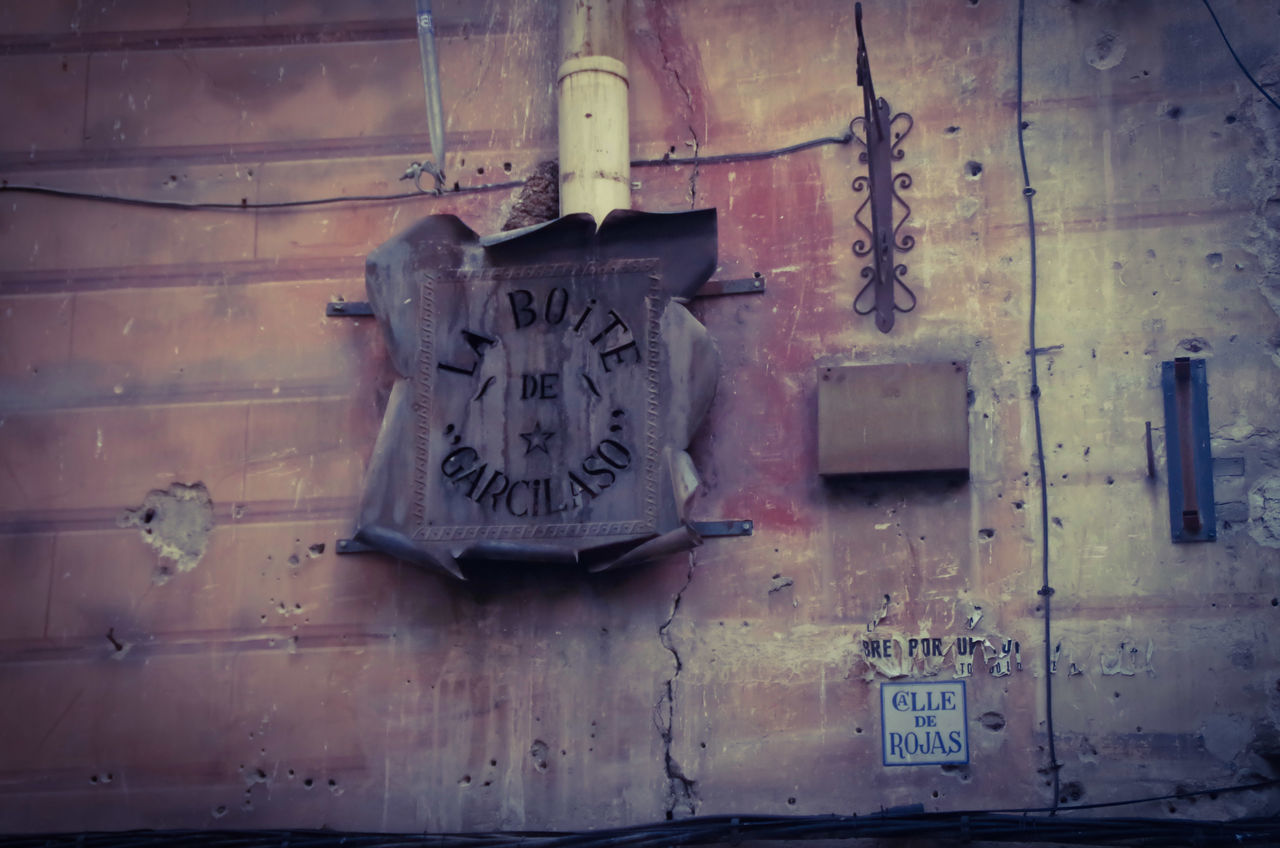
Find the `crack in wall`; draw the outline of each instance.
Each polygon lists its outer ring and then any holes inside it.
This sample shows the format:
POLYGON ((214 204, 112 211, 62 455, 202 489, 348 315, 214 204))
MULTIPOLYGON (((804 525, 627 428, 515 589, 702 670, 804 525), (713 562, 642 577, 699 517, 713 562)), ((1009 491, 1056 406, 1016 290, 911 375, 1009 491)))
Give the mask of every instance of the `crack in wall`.
MULTIPOLYGON (((700 140, 691 120, 687 125, 692 141, 693 159, 689 181, 689 206, 691 210, 696 208, 697 186, 700 168, 699 158, 700 146, 700 140)), ((693 110, 693 99, 691 91, 684 84, 677 69, 669 65, 664 48, 663 49, 664 68, 669 71, 677 86, 685 95, 692 116, 693 110)), ((661 38, 659 39, 660 48, 662 46, 661 38)))
POLYGON ((689 209, 696 209, 697 184, 700 168, 699 164, 700 140, 692 119, 697 112, 692 91, 683 81, 679 70, 672 61, 668 51, 668 46, 661 26, 654 26, 654 36, 661 58, 663 71, 667 73, 679 91, 685 97, 688 119, 687 126, 692 142, 687 142, 693 149, 693 160, 689 183, 689 209))
POLYGON ((684 593, 691 584, 695 565, 693 555, 689 554, 689 564, 684 583, 675 595, 670 615, 658 629, 658 636, 663 647, 672 654, 675 666, 673 674, 665 681, 661 695, 655 707, 655 723, 663 743, 664 767, 667 791, 666 821, 696 815, 697 805, 696 781, 687 777, 672 754, 675 702, 675 683, 683 668, 683 662, 671 638, 669 630, 679 610, 684 593))
POLYGON ((689 184, 689 206, 691 210, 696 209, 697 185, 700 167, 698 158, 700 145, 696 132, 690 123, 689 128, 693 141, 693 161, 689 184))

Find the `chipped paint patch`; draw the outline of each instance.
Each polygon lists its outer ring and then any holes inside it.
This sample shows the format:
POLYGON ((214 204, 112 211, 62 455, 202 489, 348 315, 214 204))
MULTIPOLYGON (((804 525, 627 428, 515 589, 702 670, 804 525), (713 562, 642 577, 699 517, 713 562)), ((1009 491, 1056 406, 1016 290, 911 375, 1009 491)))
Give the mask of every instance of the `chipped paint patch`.
POLYGON ((1249 518, 1248 531, 1251 537, 1260 545, 1271 548, 1280 548, 1280 475, 1273 475, 1259 480, 1249 493, 1249 518))
POLYGON ((1099 654, 1101 673, 1105 676, 1120 675, 1130 677, 1135 676, 1140 671, 1144 671, 1150 676, 1154 676, 1155 672, 1151 662, 1155 647, 1149 638, 1144 651, 1136 644, 1129 642, 1120 642, 1114 652, 1103 652, 1099 654))

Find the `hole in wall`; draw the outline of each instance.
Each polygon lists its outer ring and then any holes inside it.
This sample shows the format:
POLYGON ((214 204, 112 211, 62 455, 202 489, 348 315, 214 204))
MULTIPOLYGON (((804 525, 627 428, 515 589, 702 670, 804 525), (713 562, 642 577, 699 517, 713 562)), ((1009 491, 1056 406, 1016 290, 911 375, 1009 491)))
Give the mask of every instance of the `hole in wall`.
POLYGON ((1083 784, 1077 781, 1071 781, 1064 784, 1061 788, 1059 799, 1059 803, 1072 803, 1077 802, 1083 798, 1085 794, 1085 790, 1083 784))
POLYGON ((1004 729, 1007 723, 1003 714, 994 711, 990 711, 982 714, 979 718, 979 721, 982 726, 989 731, 998 732, 1004 729))
MULTIPOLYGON (((169 561, 181 572, 192 570, 204 555, 213 525, 213 503, 205 484, 197 482, 191 485, 174 483, 164 490, 151 490, 138 507, 125 509, 117 519, 117 527, 137 527, 144 542, 157 550, 162 561, 169 561)), ((163 562, 156 575, 156 583, 165 583, 171 574, 163 562)))
POLYGON ((547 757, 549 750, 549 746, 540 739, 536 739, 532 744, 529 751, 535 770, 540 773, 545 773, 548 769, 548 762, 547 757))

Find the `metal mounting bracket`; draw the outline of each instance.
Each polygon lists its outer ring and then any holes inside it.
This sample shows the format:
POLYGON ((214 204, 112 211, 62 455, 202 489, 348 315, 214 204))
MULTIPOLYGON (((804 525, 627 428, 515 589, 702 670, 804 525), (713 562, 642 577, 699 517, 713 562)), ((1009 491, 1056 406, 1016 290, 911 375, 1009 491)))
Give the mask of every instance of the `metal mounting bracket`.
MULTIPOLYGON (((694 521, 689 522, 691 529, 703 538, 744 537, 753 535, 754 521, 748 520, 728 520, 694 521)), ((336 554, 354 554, 377 551, 378 550, 354 539, 345 538, 336 540, 336 554)))
POLYGON ((753 534, 754 524, 752 520, 728 520, 694 521, 689 522, 691 528, 700 536, 705 538, 722 537, 738 537, 749 536, 753 534))
MULTIPOLYGON (((693 297, 700 298, 734 295, 761 294, 766 291, 767 283, 764 275, 757 273, 753 277, 722 280, 711 280, 704 284, 693 297)), ((325 316, 332 318, 343 318, 372 317, 374 313, 371 304, 365 301, 333 301, 326 304, 325 316)))
POLYGON ((354 539, 344 538, 336 540, 336 554, 354 554, 378 551, 373 547, 365 544, 354 539))
POLYGON ((362 301, 338 301, 326 303, 326 317, 370 317, 374 314, 370 303, 362 301))
POLYGON ((766 279, 762 274, 756 273, 753 277, 723 280, 710 280, 701 287, 694 296, 698 298, 746 294, 762 294, 766 289, 766 279))

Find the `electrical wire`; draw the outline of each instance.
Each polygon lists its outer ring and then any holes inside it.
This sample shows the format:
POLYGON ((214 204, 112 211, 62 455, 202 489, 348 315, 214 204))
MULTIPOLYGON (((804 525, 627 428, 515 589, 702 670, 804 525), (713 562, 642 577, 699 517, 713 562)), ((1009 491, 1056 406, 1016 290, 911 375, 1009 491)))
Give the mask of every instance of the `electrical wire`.
MULTIPOLYGON (((129 831, 0 836, 0 848, 140 848, 176 844, 205 848, 248 848, 258 846, 305 848, 574 848, 664 848, 668 846, 757 841, 919 838, 1088 844, 1169 845, 1273 845, 1280 841, 1280 819, 1273 817, 1222 821, 1131 817, 1071 819, 1033 814, 1047 812, 1047 808, 925 813, 921 804, 861 816, 841 815, 779 816, 751 815, 719 815, 580 832, 531 831, 402 834, 316 830, 129 831)), ((1280 779, 1172 794, 1060 808, 1064 812, 1128 805, 1179 798, 1258 790, 1280 784, 1280 779)))
POLYGON ((499 190, 521 186, 524 180, 510 182, 461 187, 439 194, 425 190, 386 194, 341 196, 285 201, 250 202, 243 199, 240 203, 175 201, 152 198, 143 198, 27 184, 0 183, 0 192, 24 193, 134 206, 190 211, 225 211, 287 209, 343 203, 380 202, 417 198, 469 194, 499 190))
MULTIPOLYGON (((337 196, 300 200, 253 202, 243 199, 238 203, 166 200, 0 181, 0 192, 22 193, 113 204, 187 211, 231 211, 288 209, 346 203, 366 203, 405 200, 424 197, 439 198, 517 188, 526 184, 526 180, 468 186, 456 186, 451 190, 437 191, 421 188, 417 174, 412 174, 417 191, 384 194, 337 196)), ((634 160, 629 164, 639 168, 718 164, 775 158, 825 145, 850 143, 853 137, 851 131, 838 136, 822 137, 775 149, 701 157, 664 158, 634 160)))
POLYGON ((791 841, 825 839, 926 839, 934 840, 1042 842, 1097 845, 1120 844, 1141 846, 1275 844, 1280 837, 1280 818, 1252 818, 1230 821, 1120 817, 1080 819, 978 811, 939 813, 897 809, 861 816, 837 815, 789 816, 712 816, 582 832, 502 832, 459 834, 345 832, 330 830, 185 830, 102 832, 0 836, 0 848, 134 848, 178 844, 200 848, 249 848, 254 845, 298 848, 580 848, 662 848, 687 845, 736 844, 746 841, 791 841))
POLYGON ((1037 355, 1036 326, 1038 287, 1036 230, 1033 201, 1035 191, 1030 182, 1024 139, 1026 124, 1023 117, 1025 0, 1019 0, 1018 8, 1016 52, 1017 74, 1017 138, 1024 186, 1022 190, 1027 212, 1030 260, 1029 331, 1029 349, 1034 427, 1040 491, 1042 586, 1037 594, 1042 598, 1044 617, 1044 656, 1045 706, 1048 765, 1053 793, 1051 810, 1056 810, 1059 804, 1060 779, 1053 718, 1051 600, 1054 593, 1049 580, 1050 560, 1047 473, 1044 452, 1037 355))
POLYGON ((995 813, 1035 813, 1057 811, 1061 813, 1128 806, 1172 800, 1183 800, 1207 795, 1212 799, 1219 795, 1239 792, 1259 790, 1280 785, 1280 779, 1269 779, 1258 782, 1215 787, 1113 801, 1051 806, 1052 807, 994 809, 984 811, 995 813))
POLYGON ((1280 110, 1280 103, 1263 88, 1246 67, 1229 40, 1209 0, 1203 0, 1204 5, 1211 16, 1220 34, 1230 53, 1242 72, 1258 91, 1276 108, 1280 110))
POLYGON ((849 144, 854 138, 852 131, 847 131, 841 135, 822 137, 775 149, 755 152, 722 154, 717 155, 674 158, 668 156, 658 159, 631 160, 631 167, 651 167, 681 165, 685 164, 694 165, 717 164, 768 159, 787 155, 820 146, 849 144))

